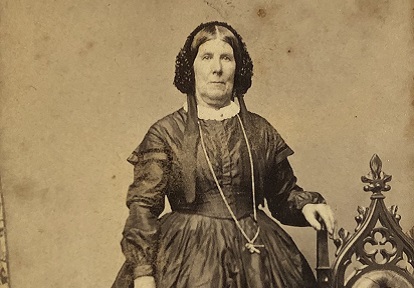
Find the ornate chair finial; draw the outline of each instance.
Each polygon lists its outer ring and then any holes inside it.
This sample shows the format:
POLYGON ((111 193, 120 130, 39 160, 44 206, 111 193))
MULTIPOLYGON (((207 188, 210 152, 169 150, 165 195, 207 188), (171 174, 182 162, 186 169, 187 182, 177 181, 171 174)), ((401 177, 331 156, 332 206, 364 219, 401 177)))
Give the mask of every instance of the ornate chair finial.
POLYGON ((367 191, 373 192, 371 199, 376 198, 385 198, 381 192, 383 191, 385 192, 391 190, 391 186, 386 183, 392 180, 392 175, 388 175, 382 171, 382 162, 378 155, 374 154, 370 161, 370 167, 371 171, 365 176, 361 176, 361 182, 369 184, 364 187, 364 191, 369 192, 367 191))

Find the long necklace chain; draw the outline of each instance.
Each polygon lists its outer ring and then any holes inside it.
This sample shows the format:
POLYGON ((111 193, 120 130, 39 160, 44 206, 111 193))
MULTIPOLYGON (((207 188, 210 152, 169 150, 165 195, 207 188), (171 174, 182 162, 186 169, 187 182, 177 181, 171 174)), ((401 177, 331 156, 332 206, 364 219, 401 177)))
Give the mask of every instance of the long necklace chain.
MULTIPOLYGON (((226 206, 231 216, 241 233, 247 241, 245 247, 252 253, 260 253, 259 247, 264 247, 264 245, 258 245, 254 244, 259 235, 261 227, 257 226, 257 230, 253 238, 250 239, 247 234, 242 227, 236 216, 232 210, 231 207, 226 198, 215 173, 211 162, 208 156, 200 123, 198 120, 198 125, 200 133, 200 137, 202 148, 204 152, 207 163, 214 179, 215 183, 226 206)), ((257 224, 257 215, 255 185, 254 170, 252 153, 245 129, 239 115, 237 115, 243 134, 246 144, 248 152, 250 164, 251 172, 251 177, 253 208, 253 218, 257 224)))

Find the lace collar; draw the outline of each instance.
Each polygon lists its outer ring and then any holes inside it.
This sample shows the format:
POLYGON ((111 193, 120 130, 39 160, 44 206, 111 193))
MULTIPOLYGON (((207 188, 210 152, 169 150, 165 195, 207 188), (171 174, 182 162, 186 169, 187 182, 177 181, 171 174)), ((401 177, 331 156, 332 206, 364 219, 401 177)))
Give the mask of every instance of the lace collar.
MULTIPOLYGON (((213 120, 220 121, 231 118, 235 116, 240 112, 240 108, 239 107, 235 102, 231 101, 231 103, 227 106, 221 108, 217 110, 213 108, 208 107, 199 105, 197 105, 198 114, 198 118, 204 120, 213 120)), ((188 106, 186 101, 183 106, 183 109, 187 112, 188 110, 188 106)))

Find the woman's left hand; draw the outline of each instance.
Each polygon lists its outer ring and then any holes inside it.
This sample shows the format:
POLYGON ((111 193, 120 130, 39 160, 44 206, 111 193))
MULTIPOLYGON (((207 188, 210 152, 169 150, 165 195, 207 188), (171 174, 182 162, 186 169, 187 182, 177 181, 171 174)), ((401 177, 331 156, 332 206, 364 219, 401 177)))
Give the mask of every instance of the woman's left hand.
POLYGON ((326 227, 327 231, 331 234, 333 234, 336 221, 332 210, 329 205, 325 204, 307 204, 302 208, 302 212, 305 218, 309 223, 312 227, 319 231, 322 227, 320 221, 323 221, 326 227))

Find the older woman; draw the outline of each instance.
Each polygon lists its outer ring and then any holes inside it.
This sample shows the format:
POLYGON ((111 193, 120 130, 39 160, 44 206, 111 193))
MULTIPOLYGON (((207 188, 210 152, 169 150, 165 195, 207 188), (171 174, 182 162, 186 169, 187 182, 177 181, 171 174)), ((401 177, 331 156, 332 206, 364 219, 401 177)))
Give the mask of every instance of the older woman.
POLYGON ((322 227, 316 219, 322 219, 328 230, 332 232, 334 220, 331 210, 319 193, 305 191, 296 184, 296 179, 287 158, 293 152, 277 132, 265 119, 247 110, 242 97, 251 85, 253 65, 242 39, 234 29, 226 23, 210 22, 199 26, 190 34, 176 61, 175 86, 187 96, 187 101, 182 108, 158 121, 150 128, 143 141, 127 160, 134 165, 134 181, 128 190, 127 202, 130 212, 123 234, 122 247, 127 260, 112 287, 130 287, 134 281, 136 287, 212 287, 253 287, 316 287, 313 274, 306 261, 291 239, 281 227, 258 208, 266 200, 271 214, 281 222, 288 225, 322 227), (164 208, 166 195, 173 211, 158 219, 164 208))

